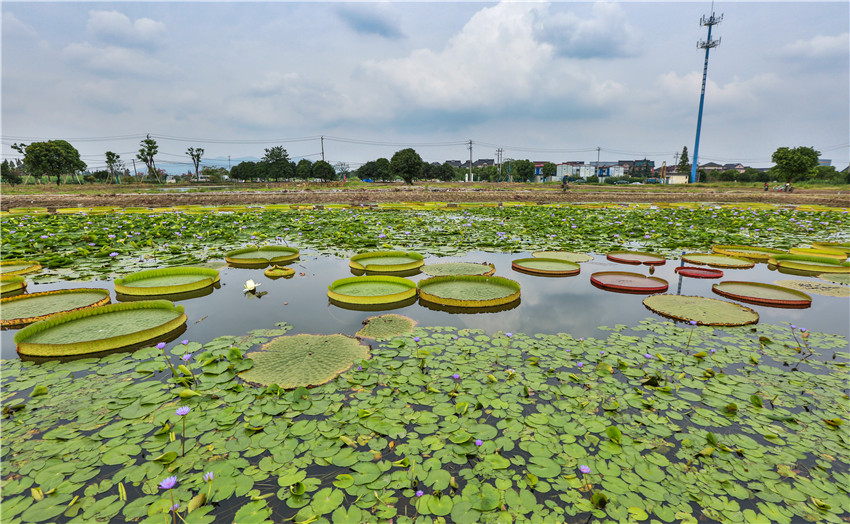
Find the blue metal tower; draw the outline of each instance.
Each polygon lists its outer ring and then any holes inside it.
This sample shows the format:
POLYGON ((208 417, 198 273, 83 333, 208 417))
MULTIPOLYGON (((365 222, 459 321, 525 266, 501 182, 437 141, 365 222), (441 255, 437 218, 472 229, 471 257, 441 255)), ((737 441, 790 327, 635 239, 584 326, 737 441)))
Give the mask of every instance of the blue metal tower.
POLYGON ((712 27, 722 21, 724 15, 715 16, 712 3, 712 10, 711 14, 707 19, 704 15, 700 22, 702 26, 707 26, 708 29, 707 40, 697 42, 697 47, 705 49, 705 59, 697 125, 692 168, 689 182, 694 184, 697 180, 698 156, 699 148, 701 125, 704 103, 709 55, 710 49, 716 47, 720 44, 720 39, 712 40, 711 35, 712 27))

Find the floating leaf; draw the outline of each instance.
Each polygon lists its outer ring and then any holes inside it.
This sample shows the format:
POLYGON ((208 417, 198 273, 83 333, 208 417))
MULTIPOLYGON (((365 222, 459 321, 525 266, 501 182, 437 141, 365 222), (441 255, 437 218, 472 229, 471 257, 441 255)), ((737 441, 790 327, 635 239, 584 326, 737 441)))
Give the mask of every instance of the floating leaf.
POLYGON ((755 323, 759 318, 758 314, 751 309, 734 303, 696 296, 674 295, 655 295, 643 299, 644 305, 649 309, 659 314, 682 321, 695 321, 701 325, 736 326, 755 323))

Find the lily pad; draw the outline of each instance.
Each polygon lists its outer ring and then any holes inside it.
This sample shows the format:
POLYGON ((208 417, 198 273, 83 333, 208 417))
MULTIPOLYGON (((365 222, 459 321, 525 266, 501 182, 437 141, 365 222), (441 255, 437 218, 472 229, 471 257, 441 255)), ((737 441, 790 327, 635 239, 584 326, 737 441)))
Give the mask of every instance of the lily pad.
POLYGON ((737 326, 751 324, 758 322, 759 316, 754 310, 731 302, 696 296, 660 294, 648 297, 643 300, 643 304, 649 309, 658 314, 681 321, 695 321, 700 325, 725 326, 737 326))
POLYGON ((520 298, 520 285, 516 282, 507 278, 491 276, 466 276, 455 276, 433 277, 420 281, 419 286, 421 300, 445 306, 462 307, 484 307, 497 306, 511 303, 520 298))
POLYGON ((413 252, 391 251, 381 251, 357 254, 353 256, 350 261, 350 267, 355 270, 373 273, 386 273, 405 272, 418 269, 424 265, 424 260, 421 254, 413 252))
POLYGON ((281 264, 295 260, 299 258, 300 252, 294 247, 270 245, 257 248, 255 247, 248 247, 228 252, 224 259, 230 264, 237 267, 264 267, 269 264, 281 264))
POLYGON ((495 266, 490 263, 454 262, 447 263, 427 264, 422 266, 421 271, 426 274, 432 276, 465 275, 480 275, 489 276, 495 274, 495 266))
POLYGON ((18 328, 45 319, 59 313, 70 312, 110 303, 110 293, 107 289, 87 288, 79 288, 41 292, 4 298, 0 302, 0 324, 4 328, 18 328))
POLYGON ((811 247, 818 248, 824 248, 832 250, 840 251, 850 255, 850 243, 832 242, 813 242, 811 247))
POLYGON ((593 256, 582 253, 569 252, 565 251, 539 251, 531 253, 533 257, 544 258, 551 258, 569 261, 570 262, 580 263, 593 260, 593 256))
MULTIPOLYGON (((808 280, 778 280, 773 282, 777 285, 823 296, 842 297, 850 297, 850 286, 831 284, 823 282, 808 280)), ((843 275, 833 275, 836 276, 845 276, 843 275)))
POLYGON ((294 276, 295 272, 293 268, 286 266, 282 266, 274 265, 264 270, 264 274, 266 277, 273 278, 278 278, 282 277, 287 278, 294 276))
POLYGON ((748 259, 716 254, 690 253, 682 255, 682 260, 689 263, 703 265, 707 265, 713 267, 741 269, 745 269, 754 267, 755 263, 748 259))
POLYGON ((782 254, 787 252, 781 250, 770 248, 754 246, 738 245, 712 245, 712 252, 735 257, 740 257, 760 261, 766 261, 772 256, 776 254, 782 254))
POLYGON ((652 253, 633 251, 614 251, 606 254, 606 259, 616 262, 634 265, 640 265, 640 264, 657 266, 665 264, 666 260, 663 256, 652 253))
POLYGON ((699 268, 684 266, 675 267, 675 272, 681 275, 696 278, 719 278, 723 277, 724 272, 718 269, 703 268, 699 268))
POLYGON ((842 262, 833 258, 805 255, 797 255, 787 254, 785 255, 775 255, 768 260, 768 263, 781 268, 820 274, 821 273, 850 273, 850 262, 842 262))
POLYGON ((375 339, 392 337, 412 332, 417 322, 409 317, 393 314, 380 315, 382 316, 371 317, 363 321, 364 327, 357 332, 356 336, 363 338, 375 339))
POLYGON ((822 247, 804 248, 797 247, 789 249, 789 254, 802 255, 808 255, 832 258, 841 261, 846 260, 848 255, 846 252, 839 250, 822 247))
POLYGON ((0 262, 0 274, 5 275, 20 275, 39 271, 42 267, 39 261, 25 260, 8 260, 0 262))
POLYGON ((578 263, 567 261, 562 259, 533 257, 534 258, 523 258, 512 261, 512 269, 519 271, 538 275, 553 276, 569 276, 578 274, 580 271, 580 267, 578 263))
POLYGON ((334 281, 328 288, 328 297, 332 300, 339 303, 372 305, 377 304, 388 304, 414 298, 417 293, 416 282, 400 277, 385 275, 368 275, 366 276, 345 278, 334 281))
POLYGON ((56 315, 46 320, 29 325, 17 333, 14 338, 19 353, 24 355, 50 357, 87 354, 122 348, 152 340, 181 327, 187 319, 182 306, 175 306, 172 302, 163 300, 146 301, 105 305, 56 315))
POLYGON ((216 269, 197 267, 175 267, 171 268, 163 268, 141 271, 122 278, 115 279, 114 283, 116 292, 124 295, 139 296, 153 296, 192 292, 212 286, 220 280, 219 273, 216 269))
POLYGON ((27 283, 25 277, 16 275, 9 275, 3 274, 0 278, 0 294, 4 295, 19 291, 26 289, 27 283))
POLYGON ((657 277, 646 276, 636 273, 611 271, 613 272, 596 272, 591 275, 591 283, 595 286, 606 290, 636 293, 662 293, 668 289, 668 281, 657 277))
POLYGON ((762 283, 738 281, 726 281, 712 285, 712 291, 726 297, 751 303, 774 306, 803 308, 811 306, 811 297, 803 292, 776 285, 762 283))
POLYGON ((323 335, 300 334, 291 336, 284 336, 274 339, 263 346, 261 351, 248 353, 245 357, 253 359, 253 367, 240 373, 240 377, 248 382, 267 386, 275 384, 284 389, 290 389, 302 386, 315 386, 328 382, 351 367, 355 361, 370 358, 368 346, 361 345, 355 338, 339 334, 323 335))
POLYGON ((846 285, 850 285, 850 274, 822 274, 817 276, 824 280, 835 283, 840 284, 846 285))

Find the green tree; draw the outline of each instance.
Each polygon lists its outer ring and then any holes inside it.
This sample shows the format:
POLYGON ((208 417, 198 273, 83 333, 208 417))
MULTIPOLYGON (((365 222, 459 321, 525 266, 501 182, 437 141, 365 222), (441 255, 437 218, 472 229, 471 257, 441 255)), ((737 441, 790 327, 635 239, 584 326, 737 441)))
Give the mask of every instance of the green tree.
POLYGON ((382 179, 377 161, 369 161, 361 165, 357 170, 357 176, 362 180, 378 180, 382 179))
POLYGON ((815 176, 820 152, 811 147, 800 146, 792 149, 787 147, 780 147, 772 154, 772 160, 775 164, 772 170, 780 180, 787 182, 793 182, 815 176))
POLYGON ((456 173, 454 167, 447 163, 443 163, 437 171, 436 176, 439 180, 446 182, 454 180, 456 173))
POLYGON ((512 176, 513 181, 518 182, 527 182, 533 179, 534 173, 534 163, 529 160, 525 159, 523 160, 515 160, 511 162, 512 176))
POLYGON ((264 178, 275 180, 291 178, 294 178, 295 171, 289 158, 287 151, 281 146, 273 146, 275 147, 265 149, 265 154, 262 160, 264 165, 261 171, 264 178))
POLYGON ((245 181, 250 181, 258 177, 258 170, 257 163, 248 161, 242 161, 231 169, 230 176, 235 179, 245 181))
POLYGON ((47 176, 48 180, 52 176, 56 176, 56 184, 60 184, 62 174, 75 174, 86 169, 86 165, 81 159, 78 151, 65 140, 55 140, 45 142, 36 142, 25 146, 24 163, 28 171, 39 176, 47 176))
POLYGON ((327 179, 323 177, 319 177, 324 182, 330 181, 338 179, 346 179, 347 175, 351 172, 349 164, 345 162, 340 162, 334 163, 333 167, 335 171, 335 177, 327 179))
POLYGON ((206 166, 201 170, 201 174, 209 178, 210 181, 214 183, 219 183, 223 181, 228 174, 227 168, 219 167, 206 166))
POLYGON ((192 160, 195 170, 195 177, 197 181, 199 178, 199 166, 201 158, 204 153, 204 148, 199 148, 189 147, 186 152, 187 156, 188 154, 192 160))
POLYGON ((303 157, 297 164, 295 174, 298 179, 306 181, 313 177, 313 163, 309 160, 303 157))
POLYGON ((542 176, 549 178, 554 178, 557 173, 557 167, 554 163, 546 162, 542 167, 542 176))
POLYGON ((677 166, 677 173, 681 174, 685 173, 689 174, 691 170, 691 166, 689 162, 688 151, 687 146, 684 146, 680 157, 677 166))
POLYGON ((325 161, 319 160, 313 166, 313 176, 320 179, 325 182, 327 181, 334 180, 336 175, 336 171, 333 166, 329 163, 325 161))
POLYGON ((390 171, 393 176, 402 178, 408 184, 412 184, 415 179, 421 174, 423 161, 418 153, 412 148, 407 148, 396 152, 390 161, 390 171))
POLYGON ((19 171, 11 164, 8 159, 4 159, 0 167, 0 181, 7 183, 13 186, 19 184, 23 181, 19 171))
POLYGON ((144 163, 146 165, 149 177, 154 178, 159 183, 161 183, 155 164, 155 156, 158 151, 158 147, 157 142, 148 135, 145 139, 140 142, 140 148, 137 154, 137 159, 144 163))
POLYGON ((116 173, 117 170, 123 171, 124 167, 124 163, 120 159, 120 155, 110 151, 105 152, 107 170, 110 174, 116 184, 119 183, 118 177, 116 173))
POLYGON ((385 181, 393 179, 391 171, 390 163, 389 159, 381 157, 375 161, 378 169, 378 175, 377 180, 385 181))

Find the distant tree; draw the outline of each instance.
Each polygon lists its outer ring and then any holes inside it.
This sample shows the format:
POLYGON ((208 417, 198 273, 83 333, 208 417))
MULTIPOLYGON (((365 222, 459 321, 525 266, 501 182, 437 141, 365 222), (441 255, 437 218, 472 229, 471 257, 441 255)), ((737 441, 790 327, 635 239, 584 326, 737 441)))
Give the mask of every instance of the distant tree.
POLYGON ((447 163, 443 163, 437 171, 436 178, 442 181, 447 182, 455 179, 455 169, 451 165, 447 163))
POLYGON ((309 159, 303 158, 297 163, 295 173, 297 179, 304 180, 308 180, 313 177, 313 164, 309 159))
POLYGON ((772 154, 772 160, 776 165, 771 169, 781 181, 789 182, 793 182, 815 176, 820 152, 811 147, 800 146, 796 148, 780 147, 772 154))
POLYGON ((334 167, 329 163, 325 161, 319 160, 313 166, 313 176, 320 179, 324 182, 330 181, 335 179, 336 175, 336 171, 334 167))
POLYGON ((378 165, 377 161, 368 161, 362 165, 358 168, 356 173, 358 177, 362 180, 377 180, 381 179, 378 165))
POLYGON ((718 181, 729 182, 733 182, 738 180, 740 175, 738 171, 734 169, 730 169, 720 172, 716 172, 715 176, 718 181))
POLYGON ((394 179, 391 172, 390 160, 382 157, 375 160, 376 165, 378 169, 378 173, 377 180, 386 181, 394 179))
POLYGON ((408 184, 412 184, 415 179, 420 175, 423 161, 418 153, 412 148, 407 148, 396 152, 390 161, 390 171, 393 176, 400 177, 408 184))
POLYGON ((337 179, 345 179, 351 171, 349 164, 345 162, 336 162, 333 166, 335 173, 335 178, 326 179, 322 177, 319 177, 325 182, 337 179))
POLYGON ((111 175, 110 171, 106 169, 98 170, 84 176, 84 180, 91 182, 97 182, 102 183, 109 182, 111 175))
POLYGON ((684 146, 677 165, 677 173, 681 174, 685 173, 689 174, 691 170, 691 166, 689 162, 688 151, 687 146, 684 146))
POLYGON ((518 182, 527 182, 533 179, 534 173, 534 163, 526 159, 524 160, 516 160, 512 161, 511 166, 513 171, 512 176, 513 181, 518 182))
MULTIPOLYGON (((24 158, 27 144, 21 143, 14 143, 11 147, 14 151, 18 152, 24 158)), ((17 160, 18 164, 17 165, 22 176, 26 176, 32 174, 27 171, 25 164, 21 160, 17 160)), ((42 183, 40 175, 33 175, 39 185, 42 183)), ((27 179, 28 182, 28 176, 27 179)))
POLYGON ((424 180, 428 180, 432 178, 433 165, 427 162, 423 162, 420 174, 418 178, 424 180))
POLYGON ((124 171, 124 163, 120 159, 120 155, 110 151, 105 152, 107 170, 116 184, 119 182, 116 171, 124 171))
POLYGON ((188 154, 192 160, 195 170, 195 178, 199 180, 199 166, 201 158, 204 153, 204 148, 199 148, 189 147, 186 152, 187 156, 188 154))
POLYGON ((289 158, 287 151, 281 146, 273 146, 275 147, 265 149, 265 154, 261 162, 265 164, 261 170, 263 178, 275 180, 291 178, 295 177, 295 171, 289 158))
POLYGON ((257 163, 248 161, 242 161, 231 169, 230 176, 235 179, 245 181, 249 181, 258 178, 258 172, 257 163))
POLYGON ((557 167, 554 163, 546 162, 542 167, 542 173, 544 177, 553 178, 557 175, 557 167))
POLYGON ((56 184, 60 184, 62 175, 77 173, 86 169, 86 165, 81 159, 78 151, 65 140, 55 140, 44 142, 35 142, 25 147, 24 164, 30 173, 47 176, 48 180, 52 176, 56 176, 56 184))
POLYGON ((228 174, 227 169, 223 167, 218 167, 206 166, 201 170, 201 174, 209 178, 210 181, 214 183, 219 183, 223 181, 228 174))
POLYGON ((142 162, 146 165, 149 178, 156 179, 157 183, 161 183, 155 164, 155 156, 158 151, 158 147, 157 142, 148 135, 145 139, 140 142, 140 148, 136 156, 138 160, 142 162))
POLYGON ((0 181, 7 183, 13 186, 22 183, 23 179, 19 171, 8 159, 4 159, 0 167, 0 181))

